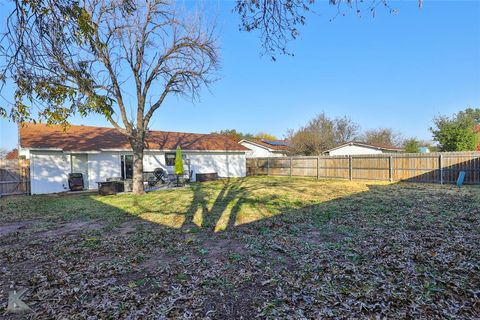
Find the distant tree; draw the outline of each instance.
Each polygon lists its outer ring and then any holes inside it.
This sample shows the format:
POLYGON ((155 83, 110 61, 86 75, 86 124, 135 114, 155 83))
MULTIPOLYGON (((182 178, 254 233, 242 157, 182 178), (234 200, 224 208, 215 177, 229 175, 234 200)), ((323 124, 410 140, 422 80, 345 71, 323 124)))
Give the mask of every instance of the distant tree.
POLYGON ((324 151, 337 145, 354 139, 358 134, 359 126, 347 117, 340 117, 332 119, 328 118, 325 113, 321 113, 314 118, 305 126, 296 131, 290 131, 287 135, 290 142, 291 150, 292 154, 307 155, 319 155, 324 151))
POLYGON ((268 140, 278 140, 276 136, 271 134, 269 134, 265 132, 260 132, 256 134, 255 134, 254 138, 259 140, 263 139, 268 140))
POLYGON ((218 132, 212 132, 212 134, 219 134, 224 135, 237 142, 243 139, 253 139, 255 138, 253 134, 248 133, 244 133, 240 132, 235 129, 225 129, 218 132))
POLYGON ((461 111, 457 114, 457 118, 461 121, 469 122, 473 122, 474 127, 475 125, 480 125, 480 108, 468 108, 462 111, 461 111))
POLYGON ((403 148, 404 148, 406 153, 416 153, 420 152, 421 142, 415 138, 409 138, 411 139, 406 139, 403 144, 403 148))
POLYGON ((401 146, 403 142, 402 134, 396 132, 390 128, 379 128, 365 131, 361 137, 361 140, 366 143, 383 145, 390 146, 401 146))
POLYGON ((479 133, 475 130, 477 125, 480 123, 480 109, 467 108, 467 109, 456 114, 450 117, 446 116, 440 116, 433 118, 434 126, 430 128, 434 138, 439 144, 439 149, 442 151, 472 151, 477 150, 477 146, 479 142, 479 133))
POLYGON ((343 117, 338 117, 334 120, 335 144, 339 144, 351 141, 357 138, 359 134, 360 126, 349 118, 345 116, 343 117))

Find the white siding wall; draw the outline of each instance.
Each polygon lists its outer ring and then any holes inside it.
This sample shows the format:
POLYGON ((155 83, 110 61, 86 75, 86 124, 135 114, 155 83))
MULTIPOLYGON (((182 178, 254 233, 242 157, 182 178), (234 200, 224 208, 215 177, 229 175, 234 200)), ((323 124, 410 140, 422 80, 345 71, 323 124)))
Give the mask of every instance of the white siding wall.
POLYGON ((380 154, 383 152, 380 150, 366 147, 353 145, 348 145, 329 152, 329 155, 333 156, 340 155, 355 155, 374 154, 380 154))
POLYGON ((195 173, 210 173, 217 172, 220 177, 242 177, 246 176, 246 159, 244 153, 192 153, 187 156, 191 162, 191 170, 193 170, 193 179, 195 179, 195 173))
POLYGON ((19 146, 18 152, 19 156, 25 156, 26 159, 30 159, 30 150, 28 149, 24 149, 20 147, 19 146))
POLYGON ((88 157, 88 164, 89 186, 90 189, 97 189, 97 182, 104 181, 108 178, 115 177, 121 177, 121 169, 120 152, 101 152, 103 153, 89 154, 88 157))
POLYGON ((144 159, 143 163, 144 165, 144 171, 148 172, 152 172, 153 170, 157 168, 161 168, 168 171, 172 171, 173 169, 168 170, 168 168, 165 163, 165 161, 164 152, 154 152, 146 151, 144 155, 144 159))
POLYGON ((68 190, 68 174, 71 168, 70 163, 70 155, 63 154, 62 152, 43 152, 39 153, 35 152, 30 152, 31 168, 31 193, 34 194, 49 193, 62 192, 68 190))
POLYGON ((246 152, 246 157, 248 158, 269 157, 274 157, 285 156, 285 154, 279 153, 275 153, 271 152, 265 148, 263 147, 258 146, 245 141, 244 141, 240 143, 240 144, 249 149, 251 150, 246 152))
MULTIPOLYGON (((242 177, 246 175, 246 162, 244 153, 197 152, 193 153, 184 152, 186 158, 190 160, 190 168, 193 172, 193 179, 195 179, 195 173, 210 173, 217 172, 220 177, 242 177)), ((165 161, 164 152, 146 152, 144 156, 144 171, 152 171, 156 168, 164 168, 168 173, 173 173, 175 167, 171 166, 166 166, 165 161)), ((188 170, 186 163, 185 164, 185 170, 188 170)))
MULTIPOLYGON (((32 194, 62 192, 68 190, 68 175, 71 171, 70 154, 65 154, 62 152, 30 151, 31 165, 31 186, 32 194)), ((191 170, 193 170, 193 180, 196 173, 208 173, 217 172, 220 177, 244 177, 246 174, 246 159, 244 153, 235 153, 207 152, 191 153, 185 152, 186 156, 191 162, 191 170)), ((121 167, 120 154, 132 154, 128 152, 103 152, 88 154, 88 176, 90 189, 97 189, 97 181, 105 181, 108 177, 121 177, 121 167)), ((144 156, 144 171, 152 171, 156 168, 160 167, 172 173, 174 168, 165 166, 165 161, 164 152, 151 152, 147 151, 144 156)), ((186 164, 184 169, 188 170, 186 164)))

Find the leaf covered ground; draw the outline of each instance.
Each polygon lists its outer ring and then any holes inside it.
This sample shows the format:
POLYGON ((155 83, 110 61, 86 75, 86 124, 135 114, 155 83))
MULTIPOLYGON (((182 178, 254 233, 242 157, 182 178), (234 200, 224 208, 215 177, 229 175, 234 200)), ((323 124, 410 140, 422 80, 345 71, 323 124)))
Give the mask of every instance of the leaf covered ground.
POLYGON ((250 177, 199 184, 184 188, 154 192, 142 196, 122 195, 102 197, 94 195, 15 197, 0 199, 0 318, 64 319, 147 318, 231 319, 408 318, 480 319, 480 188, 474 187, 456 188, 452 186, 408 183, 389 184, 296 178, 250 177), (23 299, 32 309, 31 314, 15 315, 7 312, 8 291, 27 289, 23 299))

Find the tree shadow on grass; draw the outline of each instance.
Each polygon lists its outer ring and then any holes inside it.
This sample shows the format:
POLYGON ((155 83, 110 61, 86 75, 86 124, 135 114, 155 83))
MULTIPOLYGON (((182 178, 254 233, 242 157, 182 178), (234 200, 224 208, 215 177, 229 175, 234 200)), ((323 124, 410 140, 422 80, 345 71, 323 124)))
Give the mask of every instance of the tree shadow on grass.
POLYGON ((247 197, 249 193, 248 189, 244 187, 244 180, 236 180, 226 179, 221 181, 221 188, 214 200, 209 202, 209 195, 205 190, 202 184, 198 183, 191 186, 193 194, 193 199, 187 211, 185 223, 183 225, 184 228, 189 228, 194 225, 208 231, 218 231, 223 230, 234 223, 239 209, 238 204, 243 198, 247 197))
MULTIPOLYGON (((141 217, 141 212, 162 211, 162 206, 149 208, 150 202, 142 202, 142 197, 117 196, 102 198, 91 196, 48 196, 24 198, 20 201, 1 199, 2 213, 38 211, 33 218, 40 220, 48 213, 53 218, 84 219, 141 223, 142 228, 135 224, 92 235, 85 228, 92 224, 56 224, 54 234, 50 230, 38 232, 35 239, 24 233, 4 235, 0 232, 2 246, 22 247, 17 256, 10 256, 5 273, 0 276, 1 290, 11 290, 7 285, 13 278, 27 284, 33 273, 48 274, 53 280, 57 275, 68 274, 72 279, 68 286, 87 279, 95 286, 86 295, 93 300, 114 275, 119 293, 136 291, 132 309, 137 310, 153 299, 156 306, 166 302, 157 297, 169 294, 175 297, 173 288, 184 286, 189 293, 196 290, 201 298, 194 306, 201 316, 208 316, 209 310, 217 310, 217 318, 229 319, 244 317, 254 318, 258 309, 266 305, 257 305, 257 301, 269 301, 281 290, 288 297, 323 295, 316 302, 343 317, 351 317, 351 310, 357 310, 360 319, 382 314, 378 310, 357 308, 356 302, 385 301, 386 306, 391 298, 382 287, 390 288, 395 294, 408 291, 410 295, 405 297, 401 308, 416 311, 416 303, 409 309, 410 302, 423 300, 423 286, 431 287, 430 271, 435 271, 438 277, 452 277, 452 281, 439 282, 440 289, 450 291, 432 291, 430 295, 450 302, 463 301, 473 304, 475 299, 465 299, 463 292, 473 292, 477 277, 465 260, 475 262, 476 236, 480 213, 473 202, 471 188, 457 189, 449 186, 408 184, 368 185, 368 189, 310 205, 289 206, 287 202, 275 202, 282 196, 267 192, 261 197, 254 193, 267 185, 260 180, 252 185, 245 179, 191 185, 191 198, 181 212, 171 216, 183 216, 182 226, 195 225, 205 236, 194 237, 196 242, 187 242, 184 232, 141 217), (263 217, 239 227, 238 218, 248 208, 259 209, 269 202, 278 204, 265 210, 275 209, 276 215, 263 217), (463 267, 457 278, 452 272, 445 272, 445 261, 450 261, 453 252, 458 253, 456 266, 463 267), (159 277, 165 288, 160 295, 140 283, 153 284, 159 277), (339 298, 351 304, 344 308, 330 304, 339 298), (226 232, 213 234, 220 221, 226 232), (100 200, 118 200, 116 207, 100 200), (327 234, 328 230, 341 235, 336 238, 327 234), (370 293, 368 297, 356 294, 366 290, 370 293), (436 259, 443 251, 447 260, 436 259), (136 214, 128 210, 137 205, 136 214), (465 284, 461 281, 471 272, 465 284), (202 215, 202 222, 197 221, 198 215, 202 215), (58 256, 63 258, 60 268, 58 256), (128 206, 121 209, 126 200, 128 206)), ((93 314, 95 304, 71 304, 76 295, 53 281, 53 285, 35 286, 33 293, 43 298, 47 293, 52 300, 39 299, 33 308, 40 314, 67 312, 67 316, 82 313, 85 309, 93 314), (57 299, 57 294, 65 294, 65 299, 57 299)), ((316 318, 318 311, 296 300, 281 300, 277 306, 289 305, 304 311, 309 318, 316 318)), ((434 308, 430 302, 422 313, 442 317, 442 307, 434 308)), ((188 310, 189 299, 176 300, 176 307, 188 310)), ((109 301, 124 302, 113 290, 107 293, 109 301)), ((393 305, 386 314, 394 317, 400 305, 393 305)), ((474 306, 464 309, 465 317, 471 316, 474 306)), ((113 313, 117 305, 113 303, 107 313, 113 313)), ((286 188, 294 188, 285 181, 286 188)), ((178 193, 173 192, 168 196, 175 197, 178 193)), ((160 200, 153 195, 151 201, 160 200)))
MULTIPOLYGON (((396 206, 415 206, 415 196, 418 196, 418 190, 425 190, 426 196, 430 188, 453 188, 449 186, 404 184, 379 185, 369 184, 361 191, 347 193, 311 203, 300 201, 293 203, 283 200, 284 194, 276 192, 295 192, 295 196, 302 196, 307 188, 301 183, 289 183, 301 181, 297 179, 282 178, 278 179, 272 178, 244 178, 242 179, 228 179, 207 183, 194 183, 182 191, 185 197, 176 199, 177 194, 175 189, 167 196, 161 191, 154 192, 146 202, 144 196, 123 195, 106 197, 90 196, 35 196, 27 198, 17 203, 13 201, 9 206, 17 205, 26 211, 41 209, 41 213, 57 217, 65 217, 71 220, 76 218, 99 219, 113 221, 117 224, 127 219, 137 220, 154 226, 200 232, 230 231, 241 225, 261 224, 261 220, 290 219, 296 220, 311 219, 321 222, 341 213, 387 211, 396 206), (176 208, 169 204, 182 201, 182 207, 176 208), (150 204, 165 201, 166 198, 169 202, 155 206, 150 204), (394 196, 400 191, 409 196, 394 196), (413 192, 404 192, 410 188, 413 192)), ((308 192, 329 192, 341 189, 337 186, 328 191, 329 183, 324 181, 320 189, 308 192)))
MULTIPOLYGON (((200 228, 204 231, 211 231, 215 232, 222 231, 231 230, 239 223, 238 219, 240 214, 247 208, 251 211, 255 211, 255 218, 251 217, 252 221, 265 218, 269 216, 268 214, 261 214, 267 210, 264 207, 268 201, 278 197, 274 194, 260 198, 254 196, 255 191, 266 188, 264 184, 250 185, 249 186, 246 179, 226 179, 221 181, 221 187, 217 195, 207 191, 205 186, 199 183, 192 185, 193 199, 185 215, 186 217, 183 227, 188 229, 192 227, 196 228, 200 228)), ((281 212, 284 208, 278 208, 281 212)), ((282 188, 277 185, 277 189, 282 188)), ((284 191, 288 191, 287 187, 284 191)))
POLYGON ((281 195, 293 191, 299 195, 305 194, 305 188, 301 183, 293 184, 287 179, 283 181, 273 178, 254 180, 250 177, 242 179, 223 179, 215 182, 201 183, 194 183, 184 189, 178 189, 179 193, 173 193, 178 190, 170 190, 171 194, 166 197, 165 191, 158 191, 151 194, 152 197, 159 196, 159 198, 151 200, 160 204, 167 197, 171 203, 159 206, 151 205, 143 197, 129 196, 130 204, 126 210, 135 211, 137 216, 141 218, 176 228, 206 232, 215 232, 233 229, 236 226, 268 218, 299 207, 302 204, 295 203, 295 208, 284 202, 281 195), (179 197, 180 192, 189 193, 189 197, 179 197), (181 208, 175 208, 173 203, 181 203, 181 208))

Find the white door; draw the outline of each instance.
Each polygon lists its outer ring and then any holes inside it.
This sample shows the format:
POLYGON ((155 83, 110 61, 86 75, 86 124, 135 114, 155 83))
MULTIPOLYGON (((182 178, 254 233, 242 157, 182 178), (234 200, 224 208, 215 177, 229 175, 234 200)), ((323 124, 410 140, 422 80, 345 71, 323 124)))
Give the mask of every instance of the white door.
POLYGON ((71 157, 71 172, 74 173, 82 173, 83 177, 84 185, 84 189, 88 189, 89 188, 88 181, 88 155, 86 154, 72 154, 71 157))

